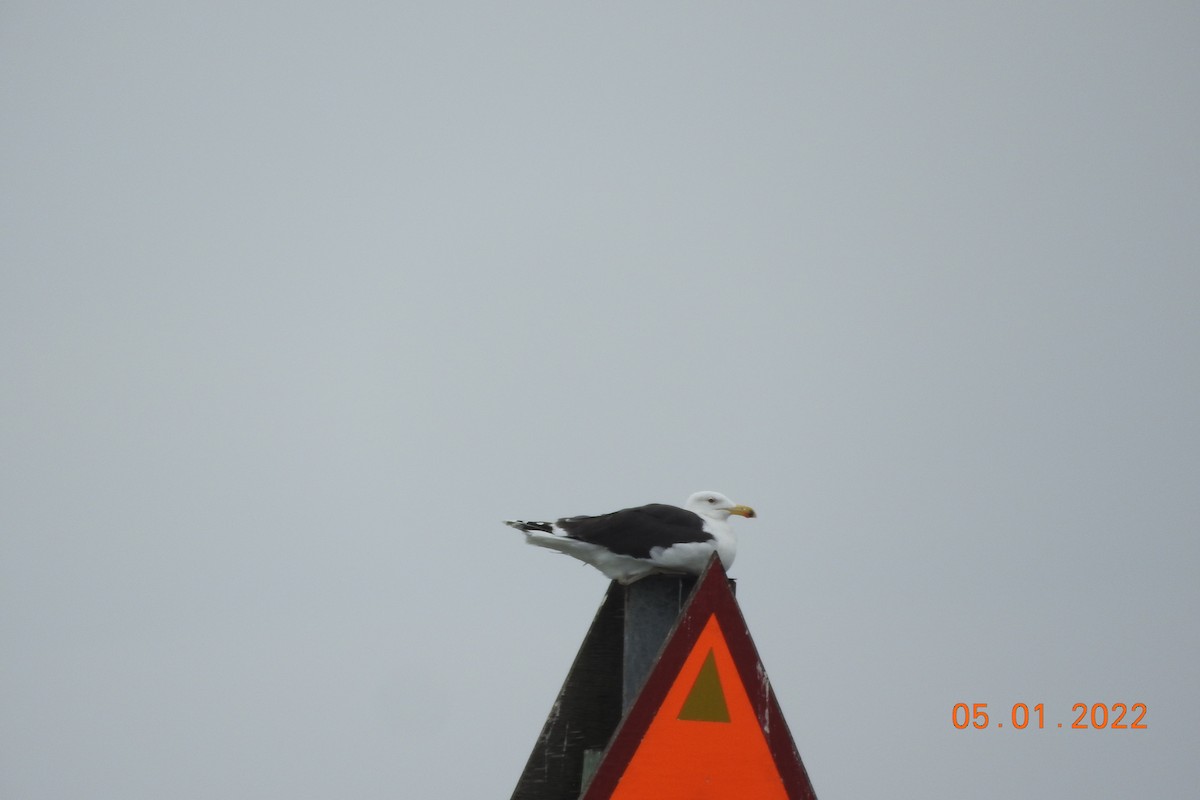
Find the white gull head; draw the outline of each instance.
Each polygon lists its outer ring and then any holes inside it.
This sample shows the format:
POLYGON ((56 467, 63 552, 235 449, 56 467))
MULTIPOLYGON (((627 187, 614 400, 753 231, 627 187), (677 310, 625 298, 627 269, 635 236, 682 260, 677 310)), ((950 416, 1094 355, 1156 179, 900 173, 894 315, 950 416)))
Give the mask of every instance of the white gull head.
POLYGON ((756 512, 751 508, 744 505, 736 504, 727 497, 719 493, 710 491, 702 491, 694 494, 684 503, 684 508, 695 513, 700 516, 718 521, 726 521, 732 514, 750 518, 756 517, 756 512))

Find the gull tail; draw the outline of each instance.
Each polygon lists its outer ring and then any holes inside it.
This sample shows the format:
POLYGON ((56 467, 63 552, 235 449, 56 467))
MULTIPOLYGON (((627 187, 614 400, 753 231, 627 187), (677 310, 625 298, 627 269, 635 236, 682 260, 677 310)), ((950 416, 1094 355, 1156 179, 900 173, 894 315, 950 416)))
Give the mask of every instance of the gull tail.
POLYGON ((504 523, 524 533, 528 544, 546 548, 577 557, 586 560, 586 554, 593 550, 594 546, 571 538, 551 522, 511 520, 504 523))
POLYGON ((507 520, 504 524, 528 534, 536 532, 551 534, 553 533, 553 527, 551 523, 547 522, 530 522, 519 520, 507 520))

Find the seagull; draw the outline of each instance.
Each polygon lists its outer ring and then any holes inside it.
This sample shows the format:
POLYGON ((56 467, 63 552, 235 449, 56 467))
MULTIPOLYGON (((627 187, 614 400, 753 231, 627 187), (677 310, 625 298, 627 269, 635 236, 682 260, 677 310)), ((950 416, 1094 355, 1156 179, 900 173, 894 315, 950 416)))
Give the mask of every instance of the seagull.
POLYGON ((731 514, 753 519, 757 515, 752 508, 735 503, 719 492, 703 491, 694 494, 680 507, 664 504, 650 504, 600 515, 561 518, 554 522, 511 520, 504 523, 525 533, 527 543, 561 552, 594 566, 610 579, 626 585, 652 574, 700 574, 715 551, 727 571, 732 566, 736 553, 736 541, 728 521, 731 514))

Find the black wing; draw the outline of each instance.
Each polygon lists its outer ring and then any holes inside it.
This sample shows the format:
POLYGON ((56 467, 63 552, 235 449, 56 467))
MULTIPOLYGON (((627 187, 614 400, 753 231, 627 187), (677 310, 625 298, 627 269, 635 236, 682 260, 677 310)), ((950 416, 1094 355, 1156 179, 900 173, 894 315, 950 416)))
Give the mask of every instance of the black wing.
POLYGON ((703 530, 703 520, 697 514, 674 506, 662 504, 652 504, 596 516, 583 516, 560 519, 556 523, 570 538, 599 545, 616 553, 647 559, 652 548, 665 547, 682 542, 700 542, 712 540, 712 535, 703 530))

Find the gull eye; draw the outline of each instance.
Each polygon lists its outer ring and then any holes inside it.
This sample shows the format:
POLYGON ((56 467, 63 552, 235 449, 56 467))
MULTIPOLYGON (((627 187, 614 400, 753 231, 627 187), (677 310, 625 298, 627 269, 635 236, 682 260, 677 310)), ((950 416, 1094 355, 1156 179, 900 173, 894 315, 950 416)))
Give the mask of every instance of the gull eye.
POLYGON ((706 499, 710 504, 714 504, 717 500, 714 498, 710 497, 706 499))

